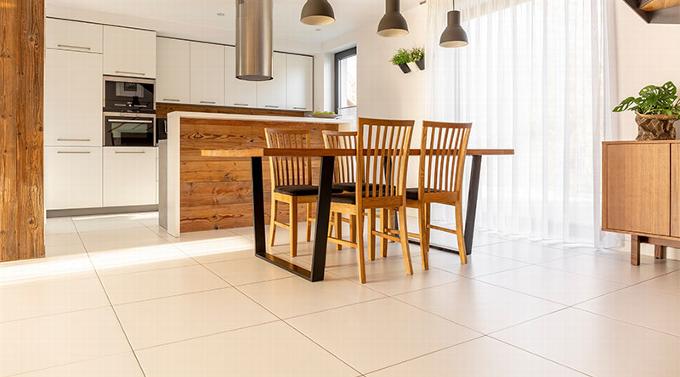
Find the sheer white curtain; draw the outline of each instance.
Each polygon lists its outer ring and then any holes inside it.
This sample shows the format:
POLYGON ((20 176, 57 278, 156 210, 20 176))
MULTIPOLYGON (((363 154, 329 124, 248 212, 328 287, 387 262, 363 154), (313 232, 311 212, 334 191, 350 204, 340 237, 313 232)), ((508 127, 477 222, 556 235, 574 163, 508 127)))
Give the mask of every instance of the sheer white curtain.
MULTIPOLYGON (((616 239, 604 239, 600 230, 600 141, 613 136, 614 127, 610 100, 614 91, 611 56, 613 47, 609 40, 613 0, 456 0, 456 7, 463 11, 464 25, 470 40, 469 46, 462 49, 444 49, 437 46, 446 22, 446 12, 451 9, 451 0, 430 0, 428 20, 428 92, 429 118, 438 120, 474 122, 470 148, 515 148, 516 156, 485 158, 483 165, 477 220, 480 228, 533 239, 602 246, 604 240, 609 247, 616 239)), ((436 220, 452 219, 449 209, 439 208, 433 212, 436 220)))

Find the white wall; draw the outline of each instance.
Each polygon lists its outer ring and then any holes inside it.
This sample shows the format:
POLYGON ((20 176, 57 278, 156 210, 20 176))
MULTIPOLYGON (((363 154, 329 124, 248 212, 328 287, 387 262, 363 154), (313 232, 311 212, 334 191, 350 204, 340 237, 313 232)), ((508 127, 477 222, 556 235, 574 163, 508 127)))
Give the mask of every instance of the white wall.
MULTIPOLYGON (((647 24, 622 1, 616 1, 616 32, 618 75, 618 89, 619 99, 637 95, 640 89, 649 84, 659 85, 671 80, 680 86, 680 25, 669 25, 647 24)), ((637 127, 635 123, 633 113, 624 113, 620 117, 621 139, 632 140, 637 136, 637 127)))

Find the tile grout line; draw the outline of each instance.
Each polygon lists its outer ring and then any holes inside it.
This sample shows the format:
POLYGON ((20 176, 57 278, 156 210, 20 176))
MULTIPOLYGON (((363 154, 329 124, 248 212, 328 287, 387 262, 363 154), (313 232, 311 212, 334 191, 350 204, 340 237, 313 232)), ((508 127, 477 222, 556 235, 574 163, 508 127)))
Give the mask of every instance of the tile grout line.
POLYGON ((146 373, 137 354, 131 344, 129 337, 124 328, 116 310, 105 287, 97 270, 94 264, 91 259, 89 250, 85 246, 79 231, 76 229, 79 238, 82 242, 91 265, 96 275, 101 287, 104 292, 109 303, 109 305, 117 321, 120 328, 131 351, 138 365, 143 376, 146 377, 146 373))

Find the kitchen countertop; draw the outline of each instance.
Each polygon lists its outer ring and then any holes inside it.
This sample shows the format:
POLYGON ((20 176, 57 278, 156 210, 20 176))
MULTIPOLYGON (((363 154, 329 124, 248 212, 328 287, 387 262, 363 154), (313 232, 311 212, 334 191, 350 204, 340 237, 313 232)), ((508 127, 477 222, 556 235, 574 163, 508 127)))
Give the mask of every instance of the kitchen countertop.
POLYGON ((190 112, 176 111, 168 114, 168 125, 169 125, 180 118, 203 119, 230 120, 260 121, 277 122, 290 122, 305 123, 328 124, 343 124, 352 123, 354 120, 340 119, 333 119, 309 117, 270 116, 258 115, 236 114, 205 113, 199 112, 190 112))

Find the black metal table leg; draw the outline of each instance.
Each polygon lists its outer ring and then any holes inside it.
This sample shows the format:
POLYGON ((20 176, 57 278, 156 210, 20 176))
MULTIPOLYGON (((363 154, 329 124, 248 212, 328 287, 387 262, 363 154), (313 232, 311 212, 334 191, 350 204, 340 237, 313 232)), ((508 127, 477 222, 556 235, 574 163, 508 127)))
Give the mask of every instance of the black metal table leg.
POLYGON ((255 255, 261 259, 290 272, 313 282, 323 280, 324 278, 330 210, 335 158, 331 157, 323 157, 321 167, 321 174, 319 190, 319 197, 317 207, 317 218, 315 236, 314 252, 312 258, 312 271, 305 269, 277 256, 267 253, 267 248, 265 227, 264 196, 262 165, 262 157, 251 157, 251 170, 253 186, 253 224, 255 243, 255 255))
POLYGON ((329 224, 332 189, 333 181, 335 157, 331 156, 322 157, 317 209, 316 224, 312 261, 311 282, 323 280, 325 271, 327 246, 327 240, 329 224))
POLYGON ((253 221, 255 245, 255 252, 257 256, 264 257, 267 253, 266 247, 265 224, 264 201, 263 175, 262 168, 262 157, 252 157, 251 162, 252 183, 253 187, 252 191, 253 195, 253 221))

